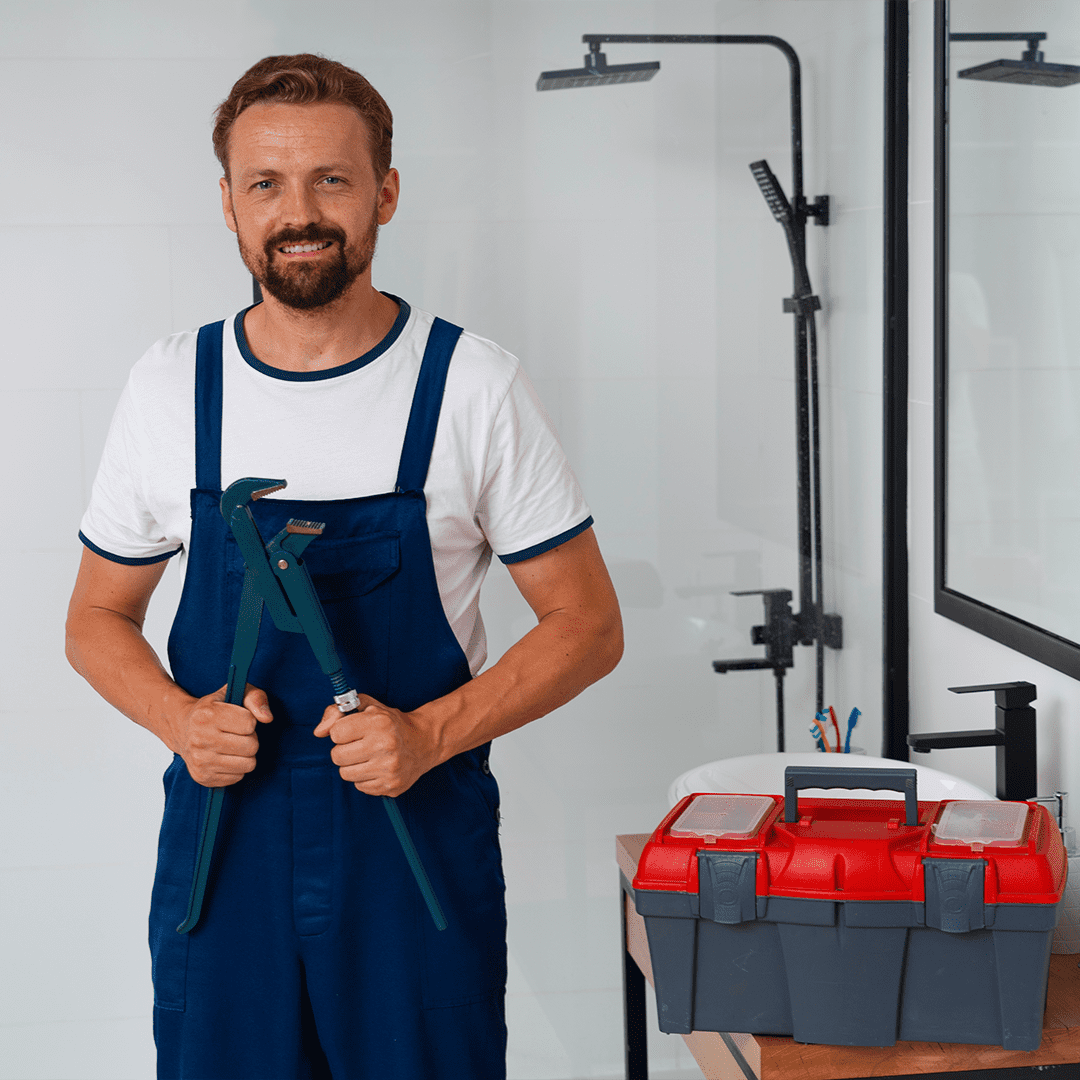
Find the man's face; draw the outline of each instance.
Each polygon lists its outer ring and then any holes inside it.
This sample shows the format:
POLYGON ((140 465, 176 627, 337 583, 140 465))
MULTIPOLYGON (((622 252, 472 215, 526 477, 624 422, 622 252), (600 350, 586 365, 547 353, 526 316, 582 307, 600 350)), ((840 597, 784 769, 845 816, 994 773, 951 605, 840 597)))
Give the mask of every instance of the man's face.
POLYGON ((237 233, 241 257, 264 291, 286 306, 299 310, 317 309, 338 300, 360 276, 369 279, 379 225, 389 222, 397 206, 398 178, 394 169, 379 183, 372 166, 367 126, 351 106, 322 103, 312 105, 260 104, 249 107, 235 121, 228 140, 231 183, 221 180, 223 209, 228 227, 237 233))

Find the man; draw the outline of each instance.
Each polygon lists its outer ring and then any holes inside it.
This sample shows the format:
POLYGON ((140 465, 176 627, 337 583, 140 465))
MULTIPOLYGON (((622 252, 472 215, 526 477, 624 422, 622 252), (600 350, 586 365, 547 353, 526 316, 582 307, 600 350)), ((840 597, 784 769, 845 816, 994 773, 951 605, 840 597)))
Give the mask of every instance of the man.
POLYGON ((335 62, 304 54, 264 59, 243 75, 219 110, 215 130, 224 216, 265 299, 232 319, 158 342, 134 368, 117 410, 81 534, 85 549, 68 621, 68 657, 104 697, 172 749, 151 914, 158 1076, 226 1080, 332 1076, 336 1080, 485 1080, 505 1076, 505 913, 497 836, 498 792, 487 761, 489 740, 550 712, 615 667, 623 648, 618 605, 591 529, 592 519, 541 408, 513 356, 371 287, 371 263, 378 228, 394 217, 400 181, 390 162, 391 113, 364 77, 335 62), (226 704, 223 690, 244 567, 217 507, 223 486, 245 476, 286 477, 289 498, 265 498, 252 506, 265 538, 293 516, 326 524, 305 555, 362 710, 342 715, 302 636, 280 633, 265 619, 243 706, 226 704), (493 549, 538 617, 537 625, 488 670, 476 598, 493 549), (141 634, 142 619, 167 559, 180 552, 186 581, 169 644, 171 679, 141 634), (227 788, 203 912, 191 933, 176 932, 187 911, 201 818, 210 788, 227 788), (397 799, 449 925, 435 928, 377 797, 397 799))

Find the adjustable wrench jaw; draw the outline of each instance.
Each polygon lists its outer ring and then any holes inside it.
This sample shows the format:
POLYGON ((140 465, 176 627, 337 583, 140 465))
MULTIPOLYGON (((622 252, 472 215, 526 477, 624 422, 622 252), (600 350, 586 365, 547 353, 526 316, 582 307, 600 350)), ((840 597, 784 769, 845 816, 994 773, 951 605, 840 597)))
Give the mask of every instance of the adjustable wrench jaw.
POLYGON ((283 530, 276 534, 266 546, 267 559, 273 563, 278 552, 283 551, 299 557, 307 546, 323 532, 324 523, 291 519, 283 530))
POLYGON ((223 516, 227 519, 234 508, 246 505, 251 502, 285 488, 287 484, 286 480, 247 477, 237 480, 226 489, 221 500, 221 509, 223 516))
POLYGON ((268 494, 281 490, 286 486, 286 481, 260 478, 244 478, 232 483, 222 496, 221 511, 237 543, 246 566, 246 570, 267 607, 276 626, 282 631, 297 632, 301 629, 273 573, 265 547, 249 508, 249 503, 268 494))

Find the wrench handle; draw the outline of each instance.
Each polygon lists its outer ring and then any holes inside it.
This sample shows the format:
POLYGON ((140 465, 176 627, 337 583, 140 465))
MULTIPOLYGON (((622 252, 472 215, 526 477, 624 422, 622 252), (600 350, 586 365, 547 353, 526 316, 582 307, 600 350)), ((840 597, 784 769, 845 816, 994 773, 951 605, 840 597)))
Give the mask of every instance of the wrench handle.
MULTIPOLYGON (((395 799, 388 796, 382 796, 383 803, 404 855, 435 925, 438 930, 445 930, 448 924, 395 799)), ((341 697, 355 696, 355 692, 348 684, 342 671, 338 670, 329 674, 335 693, 341 697)), ((357 706, 348 707, 340 702, 338 707, 343 714, 355 710, 357 706)))
POLYGON ((183 934, 192 930, 199 920, 206 889, 209 867, 212 856, 224 795, 224 788, 210 788, 203 819, 192 886, 187 913, 184 920, 177 928, 177 932, 183 934))
MULTIPOLYGON (((246 573, 240 604, 240 609, 226 688, 226 701, 231 704, 243 705, 249 669, 257 646, 263 608, 263 603, 252 574, 246 573)), ((185 918, 177 928, 178 933, 187 933, 198 923, 202 909, 224 796, 224 788, 214 788, 210 791, 203 817, 188 908, 185 918)))
POLYGON ((407 828, 395 799, 384 795, 382 800, 403 852, 437 929, 441 931, 447 929, 447 922, 407 828))
POLYGON ((225 701, 230 704, 243 705, 244 694, 246 687, 246 672, 238 673, 235 663, 230 666, 226 689, 225 701), (238 678, 238 674, 244 674, 243 680, 238 678))

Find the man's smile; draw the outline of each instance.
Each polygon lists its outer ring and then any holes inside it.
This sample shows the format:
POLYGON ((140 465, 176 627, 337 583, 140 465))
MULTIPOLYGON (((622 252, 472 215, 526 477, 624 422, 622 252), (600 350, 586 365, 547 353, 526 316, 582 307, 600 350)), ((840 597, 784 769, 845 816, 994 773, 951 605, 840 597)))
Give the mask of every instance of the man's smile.
POLYGON ((329 239, 325 241, 286 245, 278 248, 278 251, 287 255, 305 255, 312 254, 327 248, 333 243, 329 239))

